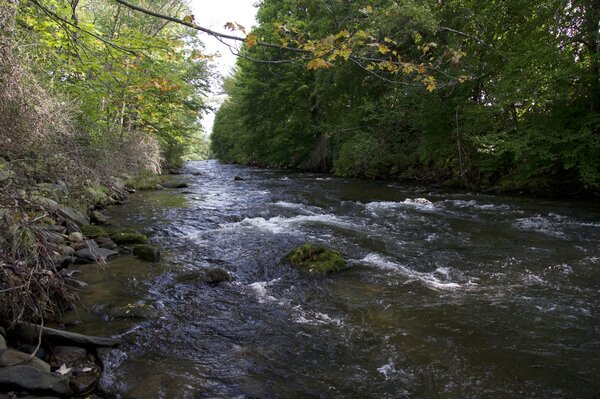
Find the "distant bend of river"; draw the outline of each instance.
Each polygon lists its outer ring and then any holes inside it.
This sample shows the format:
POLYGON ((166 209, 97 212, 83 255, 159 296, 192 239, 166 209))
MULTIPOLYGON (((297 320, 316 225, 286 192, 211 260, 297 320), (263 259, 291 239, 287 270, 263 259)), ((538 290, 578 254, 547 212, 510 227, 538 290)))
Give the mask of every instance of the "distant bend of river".
POLYGON ((90 285, 80 293, 91 314, 80 314, 84 333, 121 334, 126 344, 108 354, 102 387, 123 397, 195 398, 199 397, 266 398, 599 398, 600 390, 600 208, 597 204, 553 201, 441 191, 387 182, 346 179, 324 175, 237 166, 208 161, 188 163, 179 179, 190 184, 189 189, 137 192, 127 204, 111 208, 108 212, 112 224, 152 232, 152 241, 163 248, 163 260, 158 264, 143 263, 127 256, 112 262, 108 270, 84 269, 83 277, 90 285), (351 267, 341 273, 324 276, 305 276, 280 261, 283 256, 306 241, 341 250, 351 267), (133 304, 153 306, 157 314, 142 320, 114 320, 103 310, 133 304), (214 267, 225 268, 235 281, 212 287, 202 281, 203 272, 214 267))

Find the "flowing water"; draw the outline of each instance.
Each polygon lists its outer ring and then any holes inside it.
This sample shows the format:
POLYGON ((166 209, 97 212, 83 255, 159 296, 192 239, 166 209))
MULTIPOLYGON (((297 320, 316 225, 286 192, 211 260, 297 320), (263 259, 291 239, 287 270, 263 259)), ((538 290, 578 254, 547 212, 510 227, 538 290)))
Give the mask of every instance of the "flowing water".
POLYGON ((340 179, 321 175, 224 165, 209 161, 189 163, 180 179, 191 184, 189 189, 136 193, 127 205, 114 207, 108 212, 114 225, 146 230, 163 250, 163 261, 158 264, 143 263, 126 256, 114 261, 105 272, 89 266, 82 275, 90 285, 80 293, 86 310, 80 310, 80 332, 123 336, 124 346, 109 353, 102 387, 123 397, 164 398, 230 397, 245 398, 600 398, 600 208, 596 205, 438 191, 386 182, 340 179), (349 261, 350 268, 337 274, 322 276, 303 275, 279 260, 294 247, 305 242, 321 243, 339 250, 349 261), (138 304, 152 305, 158 314, 143 320, 112 320, 107 309, 138 304), (203 283, 203 272, 218 266, 231 272, 234 282, 213 287, 203 283))

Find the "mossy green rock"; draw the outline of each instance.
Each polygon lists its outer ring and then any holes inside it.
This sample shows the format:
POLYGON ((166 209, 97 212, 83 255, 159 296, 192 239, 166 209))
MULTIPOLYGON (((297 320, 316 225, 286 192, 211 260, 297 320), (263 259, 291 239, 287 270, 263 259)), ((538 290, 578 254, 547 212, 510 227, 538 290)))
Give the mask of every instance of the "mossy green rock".
POLYGON ((111 234, 110 238, 116 243, 120 245, 121 244, 145 244, 149 241, 145 235, 139 233, 128 231, 122 231, 111 234))
POLYGON ((160 251, 157 247, 150 245, 144 244, 134 246, 133 254, 139 258, 146 261, 153 262, 158 262, 160 259, 160 251))
POLYGON ((85 225, 81 226, 81 231, 84 236, 92 238, 104 237, 108 237, 107 233, 105 231, 102 227, 93 225, 86 224, 88 225, 85 225))
POLYGON ((312 273, 327 273, 340 271, 346 268, 346 262, 340 253, 334 250, 323 247, 310 244, 307 243, 292 250, 283 260, 304 271, 312 273))

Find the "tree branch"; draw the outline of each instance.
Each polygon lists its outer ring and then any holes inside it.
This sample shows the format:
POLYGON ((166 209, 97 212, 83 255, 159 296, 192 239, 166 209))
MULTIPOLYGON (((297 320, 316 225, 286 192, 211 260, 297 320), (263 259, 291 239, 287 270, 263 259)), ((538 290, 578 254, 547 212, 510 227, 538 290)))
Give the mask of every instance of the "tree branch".
MULTIPOLYGON (((159 13, 131 4, 123 0, 114 0, 115 2, 134 10, 151 16, 169 21, 194 29, 208 34, 216 38, 232 40, 241 42, 245 42, 246 38, 245 37, 237 36, 219 32, 203 27, 192 22, 185 21, 180 19, 159 13)), ((302 49, 282 46, 272 43, 260 41, 256 44, 260 46, 301 53, 310 53, 307 51, 302 49)))

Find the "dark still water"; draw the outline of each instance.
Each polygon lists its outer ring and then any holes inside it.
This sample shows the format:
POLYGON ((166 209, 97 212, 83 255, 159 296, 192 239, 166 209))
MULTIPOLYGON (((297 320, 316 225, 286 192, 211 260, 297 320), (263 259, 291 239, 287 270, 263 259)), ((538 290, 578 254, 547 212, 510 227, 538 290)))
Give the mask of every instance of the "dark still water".
POLYGON ((142 263, 128 256, 117 259, 105 272, 89 266, 83 277, 90 285, 82 291, 82 300, 91 313, 80 312, 82 332, 121 335, 126 343, 109 355, 102 387, 125 398, 195 398, 200 397, 269 398, 600 398, 600 209, 597 205, 442 192, 403 185, 225 165, 209 161, 189 163, 180 179, 189 183, 190 189, 137 193, 128 204, 108 211, 114 225, 152 231, 152 241, 163 247, 163 261, 158 264, 142 263), (280 261, 292 248, 307 241, 330 246, 344 253, 351 267, 341 273, 325 276, 305 276, 280 261), (146 319, 116 320, 108 316, 110 308, 147 305, 157 311, 146 319), (205 270, 221 266, 233 275, 234 282, 213 287, 202 282, 205 270))

